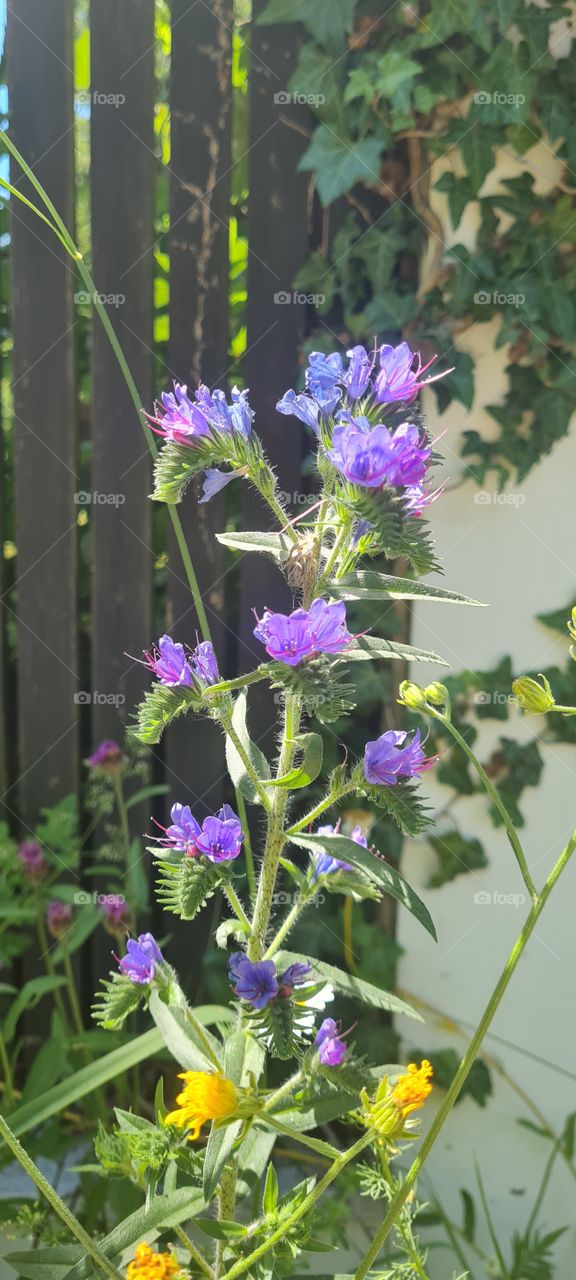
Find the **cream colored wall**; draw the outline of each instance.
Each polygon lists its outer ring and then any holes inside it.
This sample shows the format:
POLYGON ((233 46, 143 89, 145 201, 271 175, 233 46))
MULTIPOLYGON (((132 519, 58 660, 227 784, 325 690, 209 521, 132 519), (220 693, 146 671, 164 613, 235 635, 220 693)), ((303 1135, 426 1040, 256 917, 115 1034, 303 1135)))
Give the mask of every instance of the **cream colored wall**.
MULTIPOLYGON (((458 342, 476 360, 476 400, 471 413, 454 404, 442 418, 435 415, 433 394, 427 393, 427 407, 434 431, 446 431, 440 447, 446 457, 447 491, 432 509, 431 520, 449 586, 487 602, 490 608, 478 610, 421 604, 414 609, 413 643, 438 648, 455 673, 465 667, 491 669, 504 654, 511 654, 515 671, 565 663, 568 647, 562 638, 535 620, 535 614, 560 607, 576 596, 576 545, 574 534, 576 439, 569 435, 520 486, 511 482, 505 499, 498 499, 491 482, 481 491, 466 479, 458 448, 461 431, 472 428, 493 436, 497 428, 482 406, 502 400, 505 389, 506 352, 492 350, 496 321, 476 324, 458 342)), ((522 921, 527 906, 515 900, 524 889, 504 835, 489 822, 484 800, 459 800, 451 811, 463 834, 479 836, 489 858, 488 869, 460 877, 437 891, 425 888, 435 860, 424 840, 410 842, 403 857, 403 871, 427 901, 439 930, 437 947, 406 913, 401 913, 400 940, 406 951, 400 966, 399 984, 460 1021, 476 1022, 522 921)), ((549 905, 497 1017, 487 1047, 558 1132, 576 1104, 576 1022, 574 1009, 576 864, 549 905)), ((546 1143, 517 1124, 519 1117, 531 1118, 529 1110, 506 1082, 494 1075, 495 1094, 484 1111, 467 1099, 458 1106, 430 1161, 428 1171, 448 1210, 460 1221, 459 1187, 475 1190, 474 1161, 478 1160, 501 1239, 508 1245, 513 1230, 525 1221, 549 1149, 546 1143)), ((536 881, 540 883, 576 823, 576 751, 548 743, 542 747, 545 765, 541 786, 525 791, 521 806, 526 818, 523 839, 536 881)), ((545 1202, 542 1223, 548 1228, 570 1225, 558 1247, 556 1280, 573 1280, 576 1251, 575 1182, 560 1161, 545 1202)), ((529 742, 543 720, 522 718, 515 708, 507 722, 479 722, 479 755, 486 759, 501 733, 529 742)), ((429 1021, 425 1036, 403 1023, 407 1047, 417 1044, 462 1047, 463 1040, 429 1021)), ((557 162, 547 147, 538 145, 526 156, 544 190, 557 171, 557 162)), ((504 153, 484 189, 494 191, 501 178, 518 171, 518 163, 504 153)), ((438 784, 431 772, 422 787, 438 811, 452 793, 438 784)), ((435 1280, 447 1280, 452 1273, 448 1255, 438 1254, 431 1269, 435 1280)), ((474 245, 475 212, 466 226, 446 239, 474 245)), ((438 212, 447 220, 444 198, 436 195, 438 212)))

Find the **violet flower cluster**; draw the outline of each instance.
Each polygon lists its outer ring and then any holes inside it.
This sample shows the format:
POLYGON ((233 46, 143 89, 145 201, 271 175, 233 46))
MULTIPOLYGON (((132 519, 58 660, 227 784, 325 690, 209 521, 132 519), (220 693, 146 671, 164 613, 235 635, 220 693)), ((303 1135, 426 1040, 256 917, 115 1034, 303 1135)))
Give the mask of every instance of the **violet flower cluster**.
POLYGON ((227 401, 224 392, 216 390, 211 393, 206 385, 200 384, 191 400, 186 386, 175 382, 173 392, 162 393, 160 401, 155 403, 155 415, 146 415, 153 431, 172 443, 191 445, 200 438, 210 437, 215 432, 227 434, 236 432, 247 438, 251 433, 254 414, 248 402, 248 392, 234 387, 231 394, 231 405, 227 401))
POLYGON ((246 955, 240 952, 231 955, 228 962, 229 976, 234 993, 237 997, 251 1004, 254 1010, 261 1011, 271 1002, 279 998, 288 998, 293 994, 294 988, 307 984, 310 980, 311 966, 305 963, 293 963, 278 976, 276 970, 276 966, 273 960, 266 960, 255 962, 250 961, 246 955))
POLYGON ((203 688, 215 683, 219 680, 218 664, 213 646, 209 641, 198 643, 194 650, 187 653, 183 645, 164 634, 153 649, 144 653, 144 662, 161 684, 167 687, 193 687, 195 679, 203 688))
POLYGON ((266 610, 262 618, 258 622, 253 634, 264 644, 269 657, 293 667, 320 654, 336 654, 342 652, 353 639, 346 627, 346 610, 343 602, 329 603, 317 598, 307 610, 300 608, 287 615, 266 610))
POLYGON ((333 1018, 329 1017, 323 1020, 315 1037, 314 1044, 318 1051, 319 1060, 323 1066, 336 1067, 340 1066, 346 1057, 347 1051, 343 1033, 339 1033, 338 1024, 333 1018))
POLYGON ((236 859, 240 853, 245 836, 239 818, 228 804, 223 805, 216 814, 205 818, 201 825, 193 815, 189 806, 176 803, 171 808, 171 824, 165 831, 164 837, 159 838, 159 843, 166 848, 191 858, 202 855, 214 864, 236 859))
POLYGON ((377 739, 366 744, 364 759, 364 774, 367 781, 376 785, 394 786, 399 781, 405 781, 427 770, 436 763, 437 757, 426 757, 422 747, 420 731, 417 729, 411 734, 407 731, 388 730, 377 739))
POLYGON ((140 985, 151 984, 155 977, 159 966, 165 962, 159 947, 152 934, 148 932, 142 934, 136 939, 128 939, 126 946, 126 954, 119 962, 119 970, 134 983, 140 985))

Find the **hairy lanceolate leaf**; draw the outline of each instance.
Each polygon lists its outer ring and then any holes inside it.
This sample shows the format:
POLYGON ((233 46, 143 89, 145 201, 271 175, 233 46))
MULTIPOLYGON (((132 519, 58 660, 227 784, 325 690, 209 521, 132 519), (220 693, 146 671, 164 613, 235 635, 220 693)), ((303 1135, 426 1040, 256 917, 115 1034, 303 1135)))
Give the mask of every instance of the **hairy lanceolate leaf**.
MULTIPOLYGON (((435 929, 428 909, 401 874, 373 850, 365 848, 344 835, 305 835, 290 836, 291 841, 300 847, 314 851, 325 852, 342 861, 348 862, 360 869, 376 882, 383 891, 393 897, 411 912, 435 939, 435 929)), ((385 788, 391 791, 397 788, 385 788)))
POLYGON ((159 873, 157 881, 157 900, 164 909, 177 915, 183 920, 192 920, 222 882, 223 877, 217 866, 202 858, 191 858, 184 857, 178 862, 158 861, 159 873))
POLYGON ((212 1071, 221 1069, 222 1044, 200 1022, 194 1011, 189 1008, 180 989, 175 985, 167 1000, 162 998, 157 990, 153 990, 150 999, 150 1012, 168 1050, 184 1070, 212 1071))
MULTIPOLYGON (((99 1247, 106 1256, 112 1259, 119 1257, 122 1253, 144 1237, 155 1239, 162 1230, 167 1230, 202 1212, 205 1206, 204 1197, 199 1187, 182 1187, 162 1195, 154 1196, 149 1203, 141 1207, 118 1224, 100 1243, 99 1247)), ((65 1280, 87 1280, 96 1274, 101 1275, 92 1259, 85 1256, 67 1272, 65 1280)))
POLYGON ((148 997, 150 988, 145 985, 133 983, 128 977, 120 972, 112 973, 110 980, 103 979, 101 989, 96 992, 95 998, 96 1002, 92 1011, 95 1021, 105 1028, 115 1030, 122 1027, 127 1017, 139 1007, 148 997))
POLYGON ((190 687, 167 687, 156 681, 145 695, 137 710, 137 724, 130 732, 143 743, 154 745, 160 742, 165 729, 173 720, 189 711, 199 711, 201 703, 190 687))
POLYGON ((343 655, 347 660, 352 661, 382 659, 391 659, 428 662, 445 666, 449 665, 446 661, 434 652, 373 636, 360 636, 350 644, 343 655))
POLYGON ((430 600, 437 603, 442 602, 479 607, 484 607, 481 602, 459 593, 440 588, 411 579, 393 576, 373 571, 357 571, 347 574, 335 581, 326 582, 326 591, 335 598, 346 600, 377 600, 386 598, 405 600, 430 600))
MULTIPOLYGON (((312 960, 313 971, 317 973, 343 995, 375 1008, 389 1011, 422 1021, 421 1015, 407 1003, 395 995, 321 960, 312 960)), ((304 962, 310 963, 310 959, 298 954, 283 950, 276 960, 283 966, 304 962)))
MULTIPOLYGON (((255 743, 250 738, 246 722, 247 704, 247 693, 243 689, 236 699, 232 716, 232 726, 253 768, 260 779, 265 780, 270 777, 270 768, 267 760, 255 743)), ((262 803, 245 763, 231 736, 226 734, 226 758, 229 772, 235 787, 237 787, 250 803, 262 803)))
POLYGON ((292 544, 285 534, 273 532, 245 532, 240 530, 232 533, 222 533, 216 535, 217 540, 226 547, 243 552, 261 552, 269 555, 280 562, 287 560, 289 556, 292 544))
POLYGON ((293 790, 300 789, 309 785, 317 778, 322 768, 323 754, 323 741, 321 735, 314 733, 301 734, 295 741, 298 747, 303 753, 301 763, 297 765, 281 778, 270 780, 267 785, 284 789, 293 790))

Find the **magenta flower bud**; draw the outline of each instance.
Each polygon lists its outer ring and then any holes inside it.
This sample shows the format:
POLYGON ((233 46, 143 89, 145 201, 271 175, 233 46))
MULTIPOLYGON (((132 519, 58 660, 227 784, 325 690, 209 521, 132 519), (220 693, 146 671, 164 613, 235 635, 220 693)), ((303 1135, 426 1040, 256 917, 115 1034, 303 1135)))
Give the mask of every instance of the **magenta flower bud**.
POLYGON ((17 852, 17 858, 21 865, 27 879, 34 881, 40 881, 45 875, 47 870, 47 866, 43 851, 40 845, 34 841, 28 841, 21 844, 17 852))
POLYGON ((423 367, 421 357, 413 352, 407 343, 403 342, 396 347, 384 344, 380 349, 380 370, 375 379, 374 386, 375 399, 377 403, 412 402, 422 387, 444 376, 453 370, 448 370, 428 378, 421 377, 435 360, 436 355, 423 367), (417 362, 416 369, 412 368, 415 358, 417 362))
POLYGON ((123 769, 125 762, 125 758, 119 745, 113 740, 103 740, 89 757, 87 757, 85 763, 91 769, 99 769, 104 772, 111 773, 115 773, 123 769))
POLYGON ((99 903, 103 916, 104 927, 111 935, 123 934, 130 926, 130 911, 125 898, 121 895, 109 894, 100 897, 99 903))
POLYGON ((48 930, 52 937, 59 939, 63 937, 67 932, 71 925, 73 916, 72 909, 70 905, 59 900, 54 900, 47 903, 46 914, 46 922, 48 930))
POLYGON ((314 1041, 314 1045, 318 1050, 318 1056, 323 1066, 339 1067, 346 1057, 347 1051, 343 1036, 338 1032, 338 1025, 334 1019, 326 1017, 321 1024, 314 1041))
POLYGON ((203 641, 198 644, 190 656, 190 666, 194 675, 198 681, 207 686, 215 684, 219 681, 219 672, 214 647, 210 641, 203 641))

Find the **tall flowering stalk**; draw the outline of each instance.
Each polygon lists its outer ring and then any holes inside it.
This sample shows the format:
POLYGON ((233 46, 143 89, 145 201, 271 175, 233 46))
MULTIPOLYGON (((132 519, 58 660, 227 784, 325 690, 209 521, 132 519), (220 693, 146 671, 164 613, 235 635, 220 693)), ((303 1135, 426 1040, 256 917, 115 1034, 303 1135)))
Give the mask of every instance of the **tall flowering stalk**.
MULTIPOLYGON (((146 1195, 132 1236, 125 1222, 121 1247, 134 1246, 127 1276, 156 1280, 183 1270, 218 1280, 290 1274, 294 1259, 309 1240, 318 1200, 360 1155, 379 1170, 388 1210, 355 1276, 361 1280, 378 1259, 391 1231, 403 1261, 387 1263, 387 1275, 426 1274, 426 1260, 413 1231, 410 1192, 462 1087, 532 931, 576 845, 575 832, 540 891, 534 883, 517 832, 495 787, 452 723, 445 686, 402 684, 401 705, 442 722, 468 757, 500 812, 531 902, 529 914, 450 1087, 405 1178, 391 1172, 394 1159, 418 1134, 418 1118, 434 1086, 428 1061, 401 1069, 363 1061, 337 1015, 340 995, 411 1018, 419 1015, 397 997, 315 958, 283 950, 290 929, 321 889, 355 897, 392 895, 433 935, 435 930, 426 906, 401 875, 371 848, 361 826, 348 834, 319 820, 352 794, 381 809, 409 835, 425 830, 428 820, 419 796, 420 774, 434 765, 419 730, 398 729, 367 742, 361 759, 344 759, 324 782, 320 799, 298 818, 294 800, 323 774, 321 725, 343 720, 354 704, 348 664, 361 661, 443 662, 437 655, 370 634, 355 635, 349 610, 355 600, 425 599, 475 605, 463 595, 417 582, 437 566, 423 512, 439 494, 429 483, 434 449, 414 403, 427 370, 404 342, 372 353, 357 345, 347 355, 312 353, 303 392, 286 391, 277 411, 304 421, 314 439, 321 496, 309 524, 291 520, 255 429, 248 394, 174 385, 147 416, 161 447, 157 456, 154 498, 169 505, 198 611, 202 642, 183 647, 168 636, 142 638, 152 684, 138 712, 137 734, 143 742, 157 743, 174 718, 192 715, 211 718, 225 735, 228 770, 237 795, 264 818, 256 891, 243 897, 236 874, 244 856, 247 823, 228 803, 200 823, 184 793, 172 808, 169 827, 151 845, 158 868, 157 895, 165 909, 191 922, 216 892, 230 905, 215 937, 230 981, 230 1008, 220 1011, 226 1030, 214 1034, 188 1002, 164 949, 149 932, 129 939, 117 967, 98 995, 95 1017, 105 1027, 118 1029, 137 1006, 146 1006, 179 1070, 169 1073, 167 1103, 157 1089, 154 1120, 118 1113, 114 1150, 122 1153, 121 1169, 146 1195), (218 669, 190 558, 174 507, 201 476, 203 502, 228 483, 252 483, 267 504, 275 527, 263 533, 222 534, 223 544, 272 556, 294 590, 294 607, 288 615, 266 611, 253 628, 263 661, 244 676, 228 679, 218 669), (283 708, 279 752, 271 763, 249 736, 249 688, 256 680, 269 682, 283 708), (270 1154, 279 1133, 310 1150, 326 1164, 325 1173, 281 1196, 270 1154), (314 1134, 324 1116, 353 1128, 353 1140, 339 1149, 314 1134), (183 1247, 180 1254, 154 1251, 142 1237, 167 1225, 183 1247), (264 1189, 252 1218, 235 1210, 255 1173, 264 1189), (291 1064, 277 1088, 267 1086, 266 1062, 274 1058, 291 1064), (380 572, 381 560, 407 562, 405 579, 380 572), (202 1246, 179 1225, 197 1216, 203 1236, 202 1246), (278 885, 289 886, 290 909, 276 911, 278 885)), ((114 1240, 101 1249, 83 1230, 2 1121, 0 1131, 37 1186, 101 1271, 114 1275, 114 1240)), ((76 261, 93 297, 98 297, 89 273, 56 210, 11 142, 4 138, 46 207, 54 231, 76 261)), ((516 694, 527 711, 549 709, 554 696, 523 683, 516 694)), ((98 310, 137 406, 134 385, 107 316, 98 310)), ((110 1161, 110 1148, 101 1134, 96 1154, 110 1161)))

